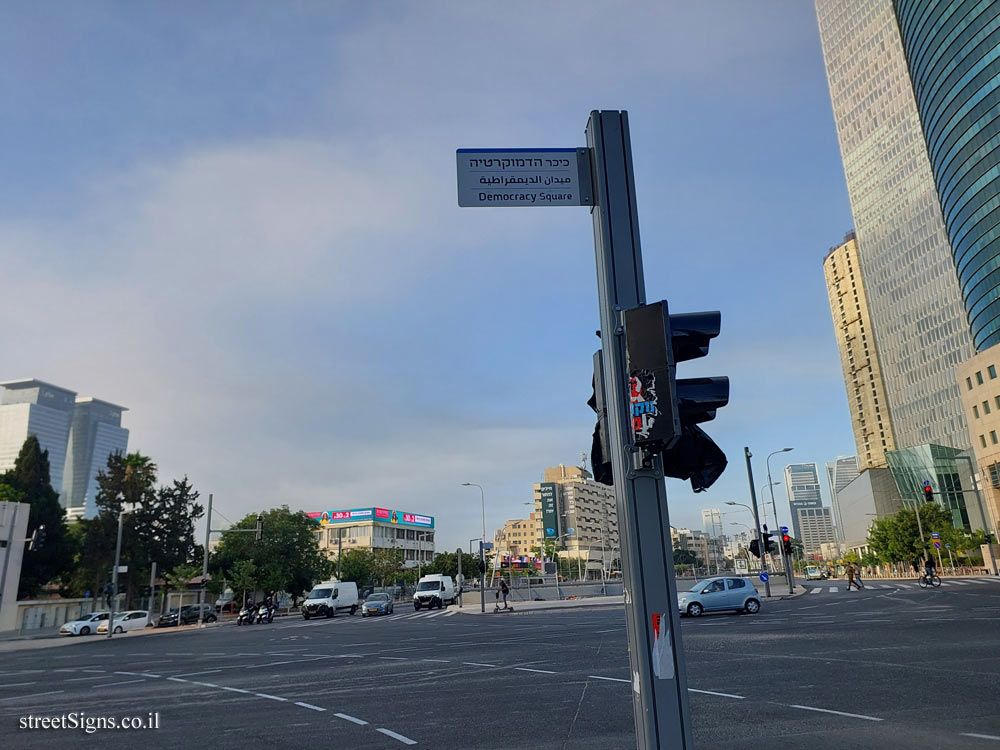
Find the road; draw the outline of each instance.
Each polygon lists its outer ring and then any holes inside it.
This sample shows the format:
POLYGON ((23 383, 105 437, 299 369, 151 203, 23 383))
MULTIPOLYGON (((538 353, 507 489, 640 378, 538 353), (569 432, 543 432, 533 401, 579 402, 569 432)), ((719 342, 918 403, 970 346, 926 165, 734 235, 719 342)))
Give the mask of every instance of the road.
MULTIPOLYGON (((271 625, 237 627, 232 625, 107 639, 81 638, 63 646, 0 653, 0 727, 14 748, 42 748, 55 740, 68 747, 95 740, 80 730, 18 730, 20 717, 83 712, 92 717, 159 715, 159 729, 97 732, 102 748, 175 746, 194 739, 222 747, 251 742, 362 748, 398 748, 412 743, 437 748, 634 748, 634 735, 623 615, 618 607, 470 616, 451 608, 430 613, 399 609, 393 617, 308 621, 283 617, 271 625)), ((842 582, 824 582, 798 598, 767 603, 759 616, 710 615, 682 620, 696 745, 705 748, 757 748, 775 743, 784 748, 1000 747, 1000 580, 945 579, 948 586, 924 591, 911 584, 870 583, 863 592, 844 592, 842 582)))

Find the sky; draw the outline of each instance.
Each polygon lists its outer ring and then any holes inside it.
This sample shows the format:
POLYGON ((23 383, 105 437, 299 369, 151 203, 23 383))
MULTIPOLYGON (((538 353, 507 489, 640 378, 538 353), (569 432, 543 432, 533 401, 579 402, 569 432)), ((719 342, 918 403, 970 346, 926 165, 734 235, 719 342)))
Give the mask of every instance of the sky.
MULTIPOLYGON (((682 365, 678 376, 729 375, 731 401, 705 429, 728 455, 730 466, 712 489, 695 495, 683 481, 667 480, 672 524, 698 528, 701 508, 732 510, 725 523, 750 523, 747 512, 723 503, 750 501, 742 446, 751 447, 756 486, 766 485, 764 456, 787 445, 795 450, 770 460, 773 475, 790 459, 821 464, 855 451, 822 271, 822 258, 852 227, 812 4, 801 0, 686 2, 215 2, 6 3, 0 9, 0 119, 4 140, 0 193, 0 380, 33 377, 125 406, 130 448, 153 458, 163 482, 185 475, 229 519, 283 504, 306 511, 381 506, 436 516, 438 550, 465 546, 482 532, 478 483, 484 487, 488 533, 508 519, 524 517, 544 467, 578 463, 591 444, 590 382, 599 326, 591 217, 585 207, 458 208, 454 151, 459 148, 581 147, 591 109, 628 110, 648 300, 667 299, 673 312, 719 309, 723 327, 707 358, 682 365)), ((777 487, 779 520, 790 519, 783 487, 777 487)))

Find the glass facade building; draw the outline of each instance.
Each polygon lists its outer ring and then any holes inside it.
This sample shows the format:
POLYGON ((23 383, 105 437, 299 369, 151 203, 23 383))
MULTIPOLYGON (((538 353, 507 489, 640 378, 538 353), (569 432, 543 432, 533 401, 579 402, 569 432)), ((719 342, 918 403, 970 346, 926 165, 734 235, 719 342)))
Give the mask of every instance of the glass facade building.
POLYGON ((23 444, 30 434, 36 436, 43 451, 48 451, 51 485, 58 493, 62 487, 68 440, 75 401, 75 392, 34 379, 0 382, 3 388, 2 401, 0 405, 0 472, 12 469, 23 444))
POLYGON ((871 317, 871 334, 878 357, 897 447, 935 443, 965 449, 971 448, 954 369, 974 353, 967 318, 907 68, 892 0, 816 0, 817 17, 835 122, 858 244, 861 278, 871 317))
POLYGON ((860 475, 860 463, 857 455, 848 457, 839 457, 833 462, 828 462, 826 466, 828 483, 831 499, 835 529, 836 539, 841 542, 846 541, 844 534, 844 523, 839 500, 839 493, 860 475))
POLYGON ((97 476, 99 471, 106 470, 109 456, 115 452, 127 453, 129 431, 121 426, 121 418, 124 407, 91 398, 76 398, 66 454, 65 472, 62 487, 62 502, 71 518, 91 518, 97 515, 96 496, 98 491, 97 476))
POLYGON ((920 118, 969 321, 974 347, 980 352, 1000 342, 1000 5, 989 0, 895 0, 896 13, 920 118))
POLYGON ((798 510, 808 508, 818 508, 822 506, 821 493, 817 465, 813 463, 789 464, 784 470, 785 484, 795 538, 802 539, 802 530, 800 525, 798 510))

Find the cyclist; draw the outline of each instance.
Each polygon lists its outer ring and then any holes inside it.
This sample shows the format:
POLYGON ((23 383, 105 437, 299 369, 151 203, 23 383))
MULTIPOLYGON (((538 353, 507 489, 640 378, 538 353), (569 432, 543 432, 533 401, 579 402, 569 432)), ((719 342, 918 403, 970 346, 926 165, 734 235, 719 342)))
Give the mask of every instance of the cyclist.
POLYGON ((929 584, 932 582, 935 575, 935 569, 936 565, 932 555, 928 555, 925 559, 924 564, 924 574, 929 584))

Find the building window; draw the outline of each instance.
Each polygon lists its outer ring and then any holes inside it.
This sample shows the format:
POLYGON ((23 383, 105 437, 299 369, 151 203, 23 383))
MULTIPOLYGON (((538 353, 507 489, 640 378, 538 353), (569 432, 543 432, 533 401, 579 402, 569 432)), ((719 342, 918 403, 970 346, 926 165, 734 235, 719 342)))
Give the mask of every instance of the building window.
POLYGON ((991 431, 990 434, 992 443, 994 444, 998 444, 998 437, 996 431, 991 431))
POLYGON ((983 384, 984 380, 983 381, 982 371, 978 371, 975 373, 977 384, 983 384))
POLYGON ((972 385, 971 378, 967 377, 966 381, 968 390, 972 390, 972 385))
POLYGON ((984 413, 985 414, 987 415, 991 413, 991 410, 988 401, 983 401, 985 402, 982 402, 984 413))
POLYGON ((984 435, 980 435, 981 446, 986 449, 987 445, 986 440, 984 435))
POLYGON ((973 405, 973 410, 974 418, 978 419, 980 417, 978 407, 979 406, 973 405))
POLYGON ((988 372, 990 379, 996 379, 997 377, 996 367, 994 365, 990 365, 988 368, 988 372))

